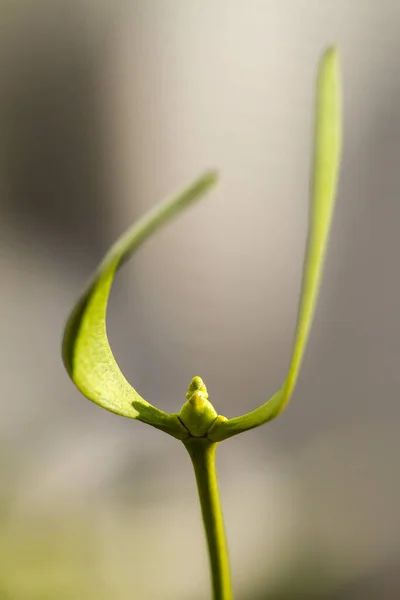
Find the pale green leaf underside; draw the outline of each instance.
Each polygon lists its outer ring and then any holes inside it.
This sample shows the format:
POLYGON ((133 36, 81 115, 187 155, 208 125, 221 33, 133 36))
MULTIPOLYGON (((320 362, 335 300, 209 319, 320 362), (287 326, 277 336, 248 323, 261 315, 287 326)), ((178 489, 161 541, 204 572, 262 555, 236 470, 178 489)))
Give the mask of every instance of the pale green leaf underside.
POLYGON ((89 399, 110 411, 126 417, 137 418, 172 433, 175 426, 178 434, 181 427, 175 415, 167 415, 144 400, 127 381, 117 365, 108 341, 106 327, 106 315, 108 298, 114 277, 119 267, 144 241, 169 220, 203 195, 215 184, 217 177, 215 172, 209 172, 172 198, 157 206, 124 234, 111 248, 99 266, 82 296, 75 307, 67 323, 63 340, 63 360, 70 377, 82 393, 89 399))
POLYGON ((316 104, 314 153, 309 229, 303 271, 303 277, 294 343, 287 376, 281 389, 267 402, 252 412, 224 422, 216 422, 215 427, 210 430, 209 437, 219 441, 243 431, 256 427, 272 419, 284 410, 292 394, 300 369, 315 309, 333 211, 339 170, 341 141, 341 105, 340 82, 337 49, 331 48, 325 52, 321 62, 318 76, 316 104))

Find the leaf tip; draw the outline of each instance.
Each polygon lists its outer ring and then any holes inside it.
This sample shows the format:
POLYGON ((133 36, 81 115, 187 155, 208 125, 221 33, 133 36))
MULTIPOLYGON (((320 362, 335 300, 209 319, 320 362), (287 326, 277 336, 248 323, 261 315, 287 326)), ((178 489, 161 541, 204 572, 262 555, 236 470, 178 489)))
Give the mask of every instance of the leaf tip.
POLYGON ((326 48, 322 55, 321 62, 321 70, 335 71, 339 68, 340 56, 340 48, 336 45, 332 44, 326 48))
POLYGON ((211 187, 217 183, 219 179, 219 171, 216 169, 211 169, 213 168, 206 170, 202 177, 203 184, 207 187, 211 187))

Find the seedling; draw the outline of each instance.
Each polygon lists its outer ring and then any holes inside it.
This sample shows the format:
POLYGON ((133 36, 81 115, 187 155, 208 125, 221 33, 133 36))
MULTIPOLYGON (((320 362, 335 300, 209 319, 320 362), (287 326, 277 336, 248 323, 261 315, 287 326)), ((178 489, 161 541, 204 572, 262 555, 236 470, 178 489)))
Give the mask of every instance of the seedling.
POLYGON ((253 411, 232 419, 218 415, 208 398, 207 389, 201 377, 195 376, 189 386, 185 401, 179 413, 168 414, 143 399, 124 377, 114 357, 107 338, 106 325, 107 302, 115 275, 124 262, 154 233, 184 209, 190 206, 212 188, 217 180, 217 172, 208 172, 178 194, 157 206, 123 234, 108 252, 95 272, 68 320, 63 339, 63 361, 71 379, 86 397, 111 412, 143 422, 169 434, 184 444, 191 458, 196 478, 211 566, 213 596, 214 600, 229 600, 233 599, 227 547, 215 465, 215 451, 219 443, 233 436, 259 426, 276 417, 284 410, 294 390, 309 334, 316 303, 333 211, 339 168, 341 137, 341 110, 338 56, 336 48, 329 48, 323 56, 320 64, 317 83, 314 150, 309 229, 304 262, 302 286, 293 349, 286 378, 282 386, 269 400, 253 411))

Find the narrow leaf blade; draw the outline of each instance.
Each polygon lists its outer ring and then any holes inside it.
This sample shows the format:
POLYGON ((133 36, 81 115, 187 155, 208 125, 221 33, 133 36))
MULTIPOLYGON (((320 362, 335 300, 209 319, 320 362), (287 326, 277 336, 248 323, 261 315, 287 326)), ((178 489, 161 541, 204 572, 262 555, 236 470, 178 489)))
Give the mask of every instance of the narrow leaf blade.
POLYGON ((75 307, 66 324, 62 345, 63 360, 68 374, 77 387, 87 398, 106 409, 120 415, 145 421, 162 429, 168 428, 171 416, 154 407, 141 397, 125 378, 117 364, 109 344, 106 327, 106 315, 108 299, 115 274, 124 261, 147 239, 161 227, 185 208, 197 200, 216 183, 217 177, 216 172, 208 172, 178 194, 157 206, 126 232, 121 237, 111 248, 102 261, 75 307))
POLYGON ((283 410, 290 398, 298 377, 316 306, 332 219, 338 179, 341 142, 341 105, 337 50, 331 47, 324 55, 319 75, 316 108, 316 122, 314 160, 309 231, 303 273, 303 279, 294 345, 288 374, 284 386, 284 393, 279 413, 283 410))
POLYGON ((341 101, 338 53, 335 48, 329 48, 322 57, 318 75, 316 101, 314 153, 309 228, 303 271, 303 277, 294 343, 287 376, 281 389, 268 401, 255 410, 242 416, 219 423, 208 434, 219 441, 243 431, 256 427, 274 418, 282 412, 290 399, 298 377, 308 338, 316 305, 332 218, 338 178, 341 146, 341 101))

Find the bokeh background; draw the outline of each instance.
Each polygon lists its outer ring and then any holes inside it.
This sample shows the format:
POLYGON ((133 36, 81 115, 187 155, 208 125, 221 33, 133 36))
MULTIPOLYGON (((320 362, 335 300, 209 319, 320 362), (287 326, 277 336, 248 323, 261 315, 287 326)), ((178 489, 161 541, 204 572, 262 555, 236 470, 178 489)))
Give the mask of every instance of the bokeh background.
POLYGON ((0 5, 0 589, 0 600, 199 600, 209 597, 208 566, 194 481, 189 461, 180 443, 142 424, 112 415, 84 399, 70 383, 61 363, 60 343, 64 322, 85 281, 112 241, 145 210, 208 167, 221 169, 219 188, 148 243, 119 274, 111 298, 108 323, 111 344, 126 376, 143 396, 167 411, 179 411, 192 376, 204 377, 217 410, 228 417, 250 410, 271 396, 282 382, 288 362, 295 321, 306 232, 315 74, 320 54, 331 41, 340 45, 343 63, 345 131, 340 187, 320 300, 301 376, 289 409, 277 421, 220 445, 218 464, 237 600, 393 600, 400 597, 399 363, 400 303, 400 3, 396 0, 141 0, 4 0, 0 5))

